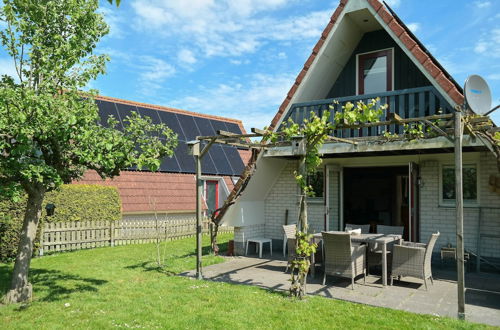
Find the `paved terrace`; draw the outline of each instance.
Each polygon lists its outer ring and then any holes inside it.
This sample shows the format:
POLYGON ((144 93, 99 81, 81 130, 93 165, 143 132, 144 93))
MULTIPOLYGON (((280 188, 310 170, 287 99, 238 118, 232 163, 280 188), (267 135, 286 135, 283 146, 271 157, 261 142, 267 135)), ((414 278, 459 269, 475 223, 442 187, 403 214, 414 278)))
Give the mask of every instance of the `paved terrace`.
MULTIPOLYGON (((429 285, 429 291, 425 291, 423 281, 417 279, 405 278, 400 282, 394 280, 394 286, 382 287, 380 276, 368 275, 364 286, 361 276, 355 284, 355 290, 351 290, 350 280, 332 277, 328 276, 325 287, 321 284, 323 276, 321 271, 317 271, 315 278, 308 277, 307 293, 317 295, 359 303, 419 313, 453 317, 457 317, 457 292, 454 272, 441 269, 434 267, 434 285, 429 285)), ((203 268, 203 274, 206 279, 231 283, 251 285, 272 290, 288 290, 290 274, 284 272, 287 261, 272 259, 265 255, 262 259, 254 257, 228 257, 225 263, 210 266, 203 268)), ((466 276, 466 318, 470 321, 500 326, 500 275, 496 274, 468 272, 466 276)), ((194 276, 194 270, 183 274, 187 276, 194 276)))

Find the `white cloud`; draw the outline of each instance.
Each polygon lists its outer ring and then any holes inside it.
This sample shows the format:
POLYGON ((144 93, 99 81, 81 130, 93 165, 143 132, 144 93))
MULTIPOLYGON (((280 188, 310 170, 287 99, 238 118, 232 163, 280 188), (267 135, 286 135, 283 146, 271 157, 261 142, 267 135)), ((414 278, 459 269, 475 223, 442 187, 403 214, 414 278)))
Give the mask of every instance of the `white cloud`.
POLYGON ((181 49, 178 53, 178 60, 183 63, 188 64, 193 64, 197 62, 197 61, 192 51, 187 49, 181 49))
POLYGON ((475 4, 477 8, 486 8, 491 6, 491 2, 489 1, 476 1, 475 4))
POLYGON ((482 37, 480 39, 474 46, 474 51, 479 54, 495 58, 500 58, 500 28, 495 28, 482 37))
POLYGON ((419 30, 421 26, 420 23, 414 22, 407 24, 407 26, 410 30, 411 32, 415 33, 419 30))
POLYGON ((270 11, 278 9, 288 4, 287 0, 223 0, 219 1, 205 0, 182 1, 178 0, 135 0, 131 3, 136 15, 135 27, 143 31, 153 31, 165 38, 175 38, 190 46, 191 51, 200 53, 204 56, 239 56, 243 54, 255 52, 262 45, 270 41, 302 40, 311 38, 316 39, 321 33, 331 14, 331 9, 306 14, 302 16, 280 18, 272 17, 270 11))
POLYGON ((137 59, 140 61, 133 66, 137 68, 139 72, 139 77, 140 91, 145 95, 152 95, 158 89, 162 87, 162 83, 168 78, 174 75, 176 71, 174 67, 163 60, 152 56, 139 56, 137 59))
POLYGON ((269 125, 283 99, 293 82, 294 76, 290 74, 279 75, 259 74, 254 74, 244 79, 245 84, 234 82, 222 84, 212 88, 200 87, 198 91, 194 91, 191 95, 175 100, 168 100, 169 105, 194 111, 215 114, 223 116, 232 117, 242 120, 247 130, 253 127, 261 128, 269 125))

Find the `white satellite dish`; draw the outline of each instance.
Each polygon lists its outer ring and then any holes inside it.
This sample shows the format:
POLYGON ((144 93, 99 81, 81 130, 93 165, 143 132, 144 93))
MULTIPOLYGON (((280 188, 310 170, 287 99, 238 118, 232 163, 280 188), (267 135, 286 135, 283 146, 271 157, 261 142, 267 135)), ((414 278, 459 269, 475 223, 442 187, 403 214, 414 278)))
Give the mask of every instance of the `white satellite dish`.
POLYGON ((484 115, 490 111, 492 101, 490 88, 486 82, 481 76, 477 75, 471 75, 466 79, 464 88, 466 104, 471 110, 477 114, 484 115))

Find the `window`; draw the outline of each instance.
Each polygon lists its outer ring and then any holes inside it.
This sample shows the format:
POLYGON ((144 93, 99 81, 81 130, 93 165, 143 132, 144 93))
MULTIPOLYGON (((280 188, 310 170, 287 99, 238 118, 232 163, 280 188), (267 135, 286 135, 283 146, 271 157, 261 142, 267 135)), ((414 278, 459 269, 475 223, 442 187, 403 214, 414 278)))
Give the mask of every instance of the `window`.
POLYGON ((219 208, 219 182, 217 181, 207 180, 205 183, 205 192, 207 208, 207 215, 211 216, 214 211, 219 208))
POLYGON ((392 90, 392 49, 384 50, 358 55, 358 94, 368 94, 384 92, 392 90))
POLYGON ((323 198, 324 182, 324 175, 323 171, 318 171, 308 176, 308 184, 312 186, 314 193, 314 197, 312 198, 323 198))
MULTIPOLYGON (((477 169, 475 165, 463 165, 463 197, 465 202, 477 202, 477 169)), ((456 197, 455 184, 455 171, 454 166, 443 166, 442 171, 442 198, 443 202, 454 202, 456 197)))

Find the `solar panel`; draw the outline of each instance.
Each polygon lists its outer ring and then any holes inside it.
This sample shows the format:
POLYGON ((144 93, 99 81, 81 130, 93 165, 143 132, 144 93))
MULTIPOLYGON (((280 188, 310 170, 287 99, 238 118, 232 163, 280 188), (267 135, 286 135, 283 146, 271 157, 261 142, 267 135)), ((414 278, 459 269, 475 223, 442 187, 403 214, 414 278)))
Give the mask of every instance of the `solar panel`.
POLYGON ((172 157, 166 157, 162 158, 162 159, 160 167, 160 171, 167 172, 174 172, 178 173, 181 172, 180 167, 176 158, 175 152, 172 157))
POLYGON ((232 168, 229 162, 226 157, 225 153, 220 145, 212 145, 211 150, 210 148, 209 152, 212 158, 216 161, 215 165, 217 169, 217 174, 222 175, 224 174, 229 175, 239 175, 240 173, 236 174, 232 174, 234 173, 232 168))
MULTIPOLYGON (((113 116, 115 119, 119 121, 119 117, 115 107, 114 103, 98 100, 96 101, 99 111, 100 121, 101 125, 107 127, 107 121, 109 117, 109 116, 113 116)), ((121 129, 120 125, 117 127, 121 129)))
POLYGON ((183 129, 185 136, 188 142, 189 141, 194 140, 196 137, 200 135, 200 133, 196 125, 192 116, 177 114, 177 117, 181 126, 183 129))
POLYGON ((228 131, 237 134, 242 134, 242 132, 238 124, 232 123, 227 122, 225 123, 228 131))
POLYGON ((162 122, 163 123, 174 131, 177 135, 179 140, 184 141, 186 141, 186 138, 179 122, 176 114, 174 113, 163 111, 158 111, 158 114, 162 122))
POLYGON ((232 174, 233 173, 236 173, 237 175, 241 174, 244 169, 244 164, 238 151, 236 148, 229 146, 222 146, 222 147, 227 158, 233 170, 232 174))
POLYGON ((137 108, 135 106, 127 105, 128 104, 115 103, 122 126, 124 126, 128 125, 126 118, 127 116, 131 116, 132 112, 137 112, 137 108))
POLYGON ((182 141, 179 141, 178 147, 176 148, 175 153, 182 173, 195 173, 195 167, 194 160, 193 156, 189 155, 188 152, 188 148, 186 143, 182 141))
MULTIPOLYGON (((164 157, 159 170, 164 172, 185 173, 195 173, 195 165, 193 156, 188 154, 188 148, 186 142, 192 140, 201 135, 206 136, 215 135, 218 130, 228 131, 237 134, 243 133, 237 123, 229 123, 219 120, 182 114, 119 103, 97 100, 96 103, 99 109, 100 121, 105 126, 108 116, 113 115, 120 123, 117 128, 121 129, 126 117, 131 115, 132 111, 136 111, 142 116, 149 116, 154 124, 163 123, 174 131, 178 136, 178 145, 175 150, 173 157, 164 157)), ((244 168, 244 165, 236 148, 231 146, 223 146, 215 144, 210 149, 208 153, 202 158, 202 173, 208 175, 240 175, 244 168)))
POLYGON ((200 134, 204 136, 208 136, 215 135, 216 133, 213 128, 211 124, 209 119, 200 117, 193 117, 196 124, 199 130, 200 134))

